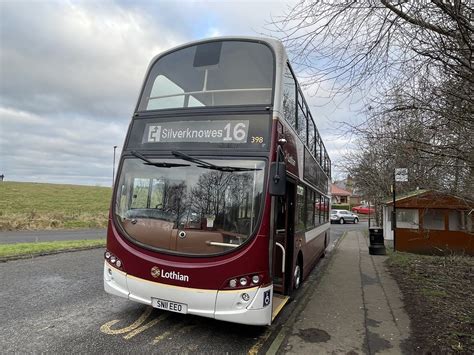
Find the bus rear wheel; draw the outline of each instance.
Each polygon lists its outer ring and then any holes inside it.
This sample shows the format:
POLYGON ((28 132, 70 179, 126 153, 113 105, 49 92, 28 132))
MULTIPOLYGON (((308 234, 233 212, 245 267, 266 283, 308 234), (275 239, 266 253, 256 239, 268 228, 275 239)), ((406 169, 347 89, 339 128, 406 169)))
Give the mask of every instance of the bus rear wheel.
POLYGON ((323 251, 321 255, 321 258, 324 258, 326 255, 326 250, 328 245, 328 241, 329 239, 327 234, 325 234, 325 238, 324 247, 323 251))

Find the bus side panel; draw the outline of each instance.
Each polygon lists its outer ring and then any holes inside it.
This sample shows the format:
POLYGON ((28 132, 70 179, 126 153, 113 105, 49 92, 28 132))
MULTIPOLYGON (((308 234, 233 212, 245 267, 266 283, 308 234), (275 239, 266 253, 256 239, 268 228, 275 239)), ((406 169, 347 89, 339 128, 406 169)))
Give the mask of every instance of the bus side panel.
POLYGON ((306 232, 304 238, 304 242, 302 246, 303 258, 304 263, 303 270, 303 277, 306 278, 320 258, 323 253, 325 249, 325 237, 326 233, 329 229, 329 224, 327 223, 317 227, 312 230, 306 232))

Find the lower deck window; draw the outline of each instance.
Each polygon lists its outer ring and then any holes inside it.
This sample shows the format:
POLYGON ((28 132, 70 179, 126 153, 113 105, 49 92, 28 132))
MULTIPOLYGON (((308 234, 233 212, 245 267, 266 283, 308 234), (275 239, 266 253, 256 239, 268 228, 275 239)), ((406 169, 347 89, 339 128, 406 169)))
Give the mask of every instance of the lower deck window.
POLYGON ((251 237, 256 228, 262 204, 265 162, 254 160, 226 160, 206 159, 212 169, 205 165, 192 163, 178 159, 153 159, 151 164, 138 159, 125 159, 121 172, 114 207, 116 219, 128 237, 143 245, 182 254, 199 255, 211 255, 233 250, 251 237), (221 171, 219 167, 226 168, 221 171))

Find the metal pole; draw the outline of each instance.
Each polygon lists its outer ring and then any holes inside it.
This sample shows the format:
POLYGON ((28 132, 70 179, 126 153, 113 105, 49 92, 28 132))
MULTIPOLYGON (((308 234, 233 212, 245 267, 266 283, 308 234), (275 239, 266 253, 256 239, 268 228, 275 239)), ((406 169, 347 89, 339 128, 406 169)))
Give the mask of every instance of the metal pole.
POLYGON ((113 161, 113 169, 112 184, 112 188, 114 184, 115 172, 115 168, 116 154, 116 150, 117 146, 116 145, 112 148, 114 148, 113 161))
POLYGON ((396 251, 396 230, 397 226, 396 219, 396 195, 395 186, 396 182, 395 175, 395 171, 394 169, 393 176, 392 194, 393 202, 392 221, 393 239, 393 243, 394 251, 396 251))
POLYGON ((368 206, 368 226, 370 229, 371 225, 371 218, 370 205, 370 201, 369 199, 368 206))

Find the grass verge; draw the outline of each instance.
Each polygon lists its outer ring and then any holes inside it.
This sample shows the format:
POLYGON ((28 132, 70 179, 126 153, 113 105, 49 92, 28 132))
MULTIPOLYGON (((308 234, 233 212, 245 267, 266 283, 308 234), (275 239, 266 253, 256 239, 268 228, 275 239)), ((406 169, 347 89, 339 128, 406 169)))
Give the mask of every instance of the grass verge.
POLYGON ((388 266, 392 275, 396 280, 403 294, 405 307, 410 317, 412 329, 411 341, 413 353, 474 353, 474 303, 472 299, 474 292, 474 257, 454 255, 448 256, 428 256, 397 252, 389 253, 388 266))
POLYGON ((108 187, 103 187, 37 183, 15 182, 0 182, 0 231, 13 230, 26 230, 88 228, 105 228, 107 224, 108 212, 110 204, 112 190, 108 187))
POLYGON ((25 257, 58 252, 99 247, 105 247, 105 239, 97 239, 95 240, 82 240, 60 241, 29 243, 0 244, 0 259, 9 259, 19 257, 25 257))

